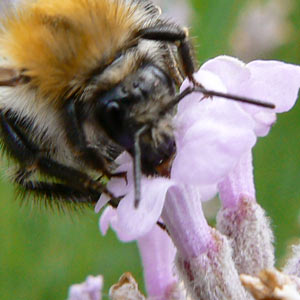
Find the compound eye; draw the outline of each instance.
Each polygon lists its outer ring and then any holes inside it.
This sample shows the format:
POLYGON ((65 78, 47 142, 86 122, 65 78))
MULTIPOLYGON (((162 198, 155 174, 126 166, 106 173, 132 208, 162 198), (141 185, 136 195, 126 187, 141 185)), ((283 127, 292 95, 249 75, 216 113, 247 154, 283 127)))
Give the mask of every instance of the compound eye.
POLYGON ((110 101, 106 106, 106 112, 108 119, 109 117, 110 122, 117 122, 120 124, 122 121, 124 116, 122 116, 121 106, 119 102, 115 101, 110 101))
POLYGON ((111 128, 108 130, 120 130, 119 126, 123 126, 124 116, 123 107, 122 109, 121 103, 118 102, 113 100, 106 104, 105 109, 105 116, 103 116, 104 121, 105 119, 106 126, 108 126, 111 128))

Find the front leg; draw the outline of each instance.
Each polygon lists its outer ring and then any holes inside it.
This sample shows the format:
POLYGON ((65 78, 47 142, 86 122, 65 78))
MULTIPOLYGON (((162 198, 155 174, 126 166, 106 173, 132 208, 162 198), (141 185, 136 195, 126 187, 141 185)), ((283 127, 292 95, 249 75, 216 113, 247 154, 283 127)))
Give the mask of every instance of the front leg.
POLYGON ((81 188, 75 188, 63 183, 52 182, 31 180, 30 177, 32 172, 22 168, 12 176, 12 180, 18 185, 18 193, 22 201, 32 195, 35 202, 51 208, 55 207, 63 211, 67 208, 71 208, 75 210, 81 209, 85 206, 90 206, 96 203, 100 197, 100 193, 96 191, 89 190, 85 190, 81 188))
POLYGON ((64 125, 66 136, 70 146, 73 150, 73 154, 80 160, 87 164, 91 168, 102 172, 106 174, 111 172, 109 172, 106 160, 96 149, 88 145, 82 123, 80 120, 76 105, 74 99, 69 99, 65 104, 62 117, 62 121, 64 125))
POLYGON ((198 85, 193 76, 195 69, 194 54, 193 56, 191 45, 188 39, 188 29, 183 29, 173 24, 164 23, 155 26, 142 29, 138 32, 138 36, 143 39, 173 43, 177 45, 178 49, 179 56, 182 62, 183 70, 185 74, 193 84, 198 85))
POLYGON ((70 166, 66 166, 56 161, 47 155, 23 133, 18 123, 10 113, 5 113, 0 110, 0 121, 1 137, 4 142, 3 144, 8 154, 14 158, 23 170, 24 170, 28 173, 33 173, 37 171, 48 176, 53 177, 63 182, 67 186, 73 190, 81 191, 86 194, 89 193, 92 195, 104 193, 108 195, 109 197, 114 198, 112 195, 101 182, 93 180, 90 176, 70 166))

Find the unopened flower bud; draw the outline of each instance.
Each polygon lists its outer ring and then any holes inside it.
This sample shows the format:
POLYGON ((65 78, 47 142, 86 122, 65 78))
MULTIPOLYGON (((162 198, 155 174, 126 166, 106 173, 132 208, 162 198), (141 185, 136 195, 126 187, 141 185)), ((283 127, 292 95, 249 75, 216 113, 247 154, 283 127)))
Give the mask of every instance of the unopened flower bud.
POLYGON ((242 286, 232 258, 232 251, 229 243, 226 237, 222 235, 217 231, 212 229, 212 234, 215 241, 214 246, 197 257, 191 258, 181 257, 179 252, 177 255, 177 267, 180 274, 190 295, 193 299, 206 300, 226 299, 235 300, 251 299, 242 286))
POLYGON ((271 229, 269 220, 266 216, 264 211, 258 203, 253 199, 241 196, 240 200, 236 207, 230 208, 224 208, 219 211, 217 218, 217 226, 218 230, 230 239, 233 250, 233 258, 235 262, 237 270, 239 274, 244 273, 252 275, 257 275, 262 269, 271 268, 274 266, 274 260, 273 233, 271 229))

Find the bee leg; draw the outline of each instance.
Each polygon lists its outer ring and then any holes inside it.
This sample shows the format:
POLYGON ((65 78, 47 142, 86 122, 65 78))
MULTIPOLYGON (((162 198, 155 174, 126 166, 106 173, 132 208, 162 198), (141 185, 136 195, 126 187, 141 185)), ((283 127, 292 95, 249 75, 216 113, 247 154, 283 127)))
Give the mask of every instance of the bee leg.
POLYGON ((29 180, 28 178, 33 172, 21 169, 14 175, 14 182, 18 184, 22 187, 22 201, 28 195, 27 192, 31 192, 35 194, 37 200, 45 200, 45 204, 51 207, 55 205, 58 208, 64 208, 64 205, 87 205, 92 204, 97 202, 101 194, 96 191, 92 193, 91 191, 75 189, 65 184, 51 182, 37 181, 29 180), (25 196, 23 194, 26 192, 25 196))
POLYGON ((156 224, 164 231, 170 236, 170 234, 168 230, 166 225, 160 221, 157 221, 156 224))
POLYGON ((23 168, 32 172, 37 171, 50 176, 57 178, 76 190, 78 189, 91 192, 92 194, 95 192, 107 194, 109 197, 114 198, 113 196, 102 183, 92 179, 86 174, 76 169, 57 162, 43 154, 41 150, 25 136, 19 128, 17 122, 7 114, 0 111, 0 120, 1 134, 8 152, 16 159, 23 168))
POLYGON ((76 156, 90 167, 90 168, 101 171, 110 177, 114 176, 112 175, 108 167, 107 161, 97 152, 97 150, 91 147, 87 143, 85 133, 78 114, 74 100, 70 98, 64 108, 63 122, 66 129, 66 136, 70 145, 73 149, 76 156))
POLYGON ((170 55, 166 55, 166 63, 170 71, 171 77, 175 79, 174 80, 177 86, 181 86, 181 85, 185 78, 186 77, 182 69, 178 67, 179 63, 178 59, 179 59, 176 55, 174 49, 175 48, 170 46, 172 45, 166 45, 166 48, 169 54, 170 55))
POLYGON ((138 32, 138 36, 144 39, 165 42, 169 42, 177 44, 179 55, 181 59, 184 73, 189 79, 192 82, 196 85, 198 85, 193 76, 195 69, 194 55, 192 53, 192 49, 190 43, 188 39, 188 31, 172 24, 160 24, 153 27, 144 28, 138 32))

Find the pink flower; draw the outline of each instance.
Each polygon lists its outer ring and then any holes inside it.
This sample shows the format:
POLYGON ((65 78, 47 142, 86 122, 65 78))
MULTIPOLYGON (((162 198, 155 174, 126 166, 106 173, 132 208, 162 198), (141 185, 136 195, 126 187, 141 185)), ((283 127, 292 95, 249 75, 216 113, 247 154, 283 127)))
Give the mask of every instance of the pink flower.
POLYGON ((103 279, 101 275, 97 276, 88 276, 85 281, 79 284, 75 284, 70 287, 69 291, 68 300, 101 300, 102 296, 101 292, 102 294, 103 279))
MULTIPOLYGON (((117 209, 107 208, 101 217, 100 224, 103 233, 111 225, 122 241, 137 240, 149 232, 161 216, 177 249, 177 265, 190 293, 197 298, 204 290, 204 298, 213 299, 216 295, 205 294, 209 290, 221 290, 225 293, 217 296, 222 298, 233 295, 240 297, 244 293, 239 282, 238 274, 231 259, 231 251, 225 237, 221 237, 209 227, 202 212, 201 201, 209 200, 219 191, 223 207, 233 209, 233 213, 224 212, 224 216, 233 216, 242 210, 245 197, 255 203, 255 190, 253 181, 251 148, 255 145, 258 136, 266 136, 276 119, 276 113, 289 110, 295 103, 300 85, 300 67, 275 61, 255 61, 246 65, 240 61, 231 57, 221 56, 206 62, 195 75, 196 80, 208 89, 267 101, 277 105, 274 110, 228 100, 217 97, 203 99, 203 94, 193 93, 184 98, 178 105, 178 112, 174 120, 177 153, 172 165, 171 178, 151 177, 142 179, 142 200, 138 209, 134 208, 134 197, 131 158, 124 154, 119 159, 120 171, 128 171, 128 184, 120 179, 112 179, 107 186, 117 197, 125 194, 117 209), (216 272, 221 276, 219 281, 203 282, 202 278, 216 278, 216 272), (228 272, 231 274, 231 281, 226 277, 228 272), (219 267, 210 266, 210 263, 219 267), (231 285, 232 280, 236 283, 231 285)), ((103 195, 97 205, 98 212, 109 200, 103 195)), ((264 214, 254 205, 251 210, 256 218, 264 214)), ((272 235, 266 239, 272 253, 272 235)), ((241 239, 238 239, 233 249, 239 249, 241 239)), ((262 265, 272 264, 272 260, 263 260, 262 265)), ((186 81, 182 84, 181 91, 190 84, 186 81)), ((268 224, 264 220, 262 228, 267 228, 268 224)))
POLYGON ((179 299, 178 295, 180 295, 180 288, 174 272, 174 265, 176 249, 167 233, 157 226, 153 226, 155 227, 148 233, 137 240, 143 264, 145 284, 147 291, 148 299, 164 300, 179 299), (175 297, 176 293, 177 297, 175 297))
MULTIPOLYGON (((128 171, 128 185, 120 179, 112 179, 107 186, 116 196, 125 195, 116 211, 116 216, 111 221, 113 228, 117 230, 119 237, 125 241, 133 240, 150 231, 161 214, 168 190, 173 186, 179 187, 183 184, 192 185, 197 190, 202 201, 208 200, 215 195, 219 187, 223 195, 224 202, 228 201, 223 192, 222 183, 228 180, 241 160, 249 153, 256 142, 257 136, 263 136, 267 134, 276 119, 276 112, 283 112, 289 110, 295 103, 300 85, 300 67, 293 65, 275 61, 255 61, 246 65, 237 59, 225 56, 220 56, 205 63, 195 75, 196 79, 208 89, 230 93, 271 102, 276 105, 275 110, 236 102, 217 97, 202 99, 203 95, 198 93, 193 93, 184 98, 178 105, 178 112, 174 121, 177 149, 177 154, 174 160, 171 172, 171 179, 158 177, 154 178, 142 178, 142 200, 139 208, 135 209, 133 205, 133 186, 131 158, 123 154, 118 163, 122 164, 119 171, 128 171)), ((250 182, 242 184, 242 188, 247 185, 245 192, 254 194, 255 189, 252 185, 252 173, 248 169, 246 173, 250 182)), ((104 195, 99 200, 96 210, 99 211, 108 200, 104 195)), ((188 82, 184 81, 181 90, 187 88, 188 82)), ((231 200, 233 190, 226 190, 231 200)), ((251 162, 246 168, 252 168, 251 162)))

